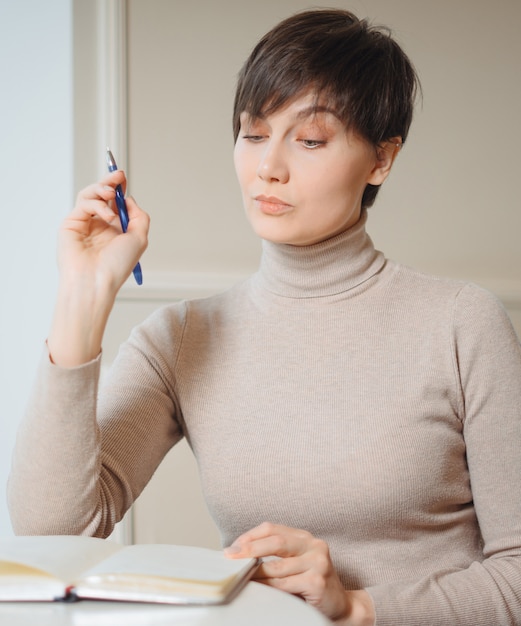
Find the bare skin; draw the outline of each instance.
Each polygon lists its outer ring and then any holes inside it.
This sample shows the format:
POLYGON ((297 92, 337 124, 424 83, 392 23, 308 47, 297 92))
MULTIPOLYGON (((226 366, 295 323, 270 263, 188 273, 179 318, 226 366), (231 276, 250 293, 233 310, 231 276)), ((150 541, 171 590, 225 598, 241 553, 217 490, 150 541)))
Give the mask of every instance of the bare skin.
POLYGON ((344 626, 373 626, 375 618, 371 597, 363 590, 344 590, 331 561, 327 543, 313 536, 309 532, 271 523, 264 523, 242 535, 224 552, 229 558, 260 557, 276 557, 263 561, 256 574, 256 580, 265 584, 301 597, 328 617, 335 623, 344 626))
POLYGON ((63 222, 60 230, 58 250, 59 282, 58 295, 48 341, 51 358, 57 364, 67 367, 78 366, 95 358, 100 352, 104 330, 117 293, 146 247, 149 224, 149 216, 139 208, 132 198, 127 198, 129 224, 127 233, 122 233, 114 203, 115 187, 119 184, 126 185, 125 173, 116 171, 78 193, 75 207, 63 222))

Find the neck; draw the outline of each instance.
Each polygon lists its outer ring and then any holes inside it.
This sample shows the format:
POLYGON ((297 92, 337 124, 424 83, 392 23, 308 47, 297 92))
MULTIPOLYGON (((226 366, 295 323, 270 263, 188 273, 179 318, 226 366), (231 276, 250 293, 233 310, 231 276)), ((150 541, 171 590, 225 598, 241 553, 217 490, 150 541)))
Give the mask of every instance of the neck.
POLYGON ((353 289, 373 276, 380 270, 385 262, 384 255, 376 250, 365 229, 367 216, 364 211, 359 221, 347 231, 324 241, 308 246, 297 246, 275 243, 264 240, 259 276, 260 286, 269 291, 281 296, 293 298, 310 298, 331 296, 353 289))

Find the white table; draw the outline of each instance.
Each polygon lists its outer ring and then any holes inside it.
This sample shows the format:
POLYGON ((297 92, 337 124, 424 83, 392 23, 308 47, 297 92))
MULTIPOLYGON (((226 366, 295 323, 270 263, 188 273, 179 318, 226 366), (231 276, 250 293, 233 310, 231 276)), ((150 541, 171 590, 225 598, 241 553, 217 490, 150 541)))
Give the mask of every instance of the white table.
POLYGON ((0 626, 212 626, 330 626, 331 622, 316 610, 300 599, 256 582, 250 582, 230 604, 210 607, 186 607, 133 603, 82 601, 70 603, 0 603, 0 626))

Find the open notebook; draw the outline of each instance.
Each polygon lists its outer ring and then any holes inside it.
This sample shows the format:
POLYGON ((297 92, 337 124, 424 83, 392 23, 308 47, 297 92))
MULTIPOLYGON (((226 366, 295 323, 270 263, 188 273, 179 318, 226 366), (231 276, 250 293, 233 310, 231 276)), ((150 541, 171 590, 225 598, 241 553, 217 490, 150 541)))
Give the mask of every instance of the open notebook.
POLYGON ((204 548, 163 544, 146 544, 125 546, 106 540, 80 536, 22 536, 0 540, 0 601, 39 601, 70 600, 82 598, 175 604, 221 604, 230 600, 251 577, 258 564, 256 559, 228 559, 221 551, 204 548))

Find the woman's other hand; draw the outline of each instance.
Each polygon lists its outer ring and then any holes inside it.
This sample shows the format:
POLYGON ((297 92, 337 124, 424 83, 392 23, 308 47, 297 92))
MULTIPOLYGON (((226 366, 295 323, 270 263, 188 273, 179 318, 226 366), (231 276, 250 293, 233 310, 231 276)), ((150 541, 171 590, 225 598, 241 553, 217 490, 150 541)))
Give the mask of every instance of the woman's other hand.
POLYGON ((271 523, 264 523, 238 537, 230 547, 225 549, 225 553, 229 558, 264 557, 255 577, 258 581, 276 588, 301 597, 336 623, 348 626, 374 625, 374 612, 370 596, 363 590, 345 591, 331 561, 328 545, 324 541, 313 536, 309 532, 271 523))

